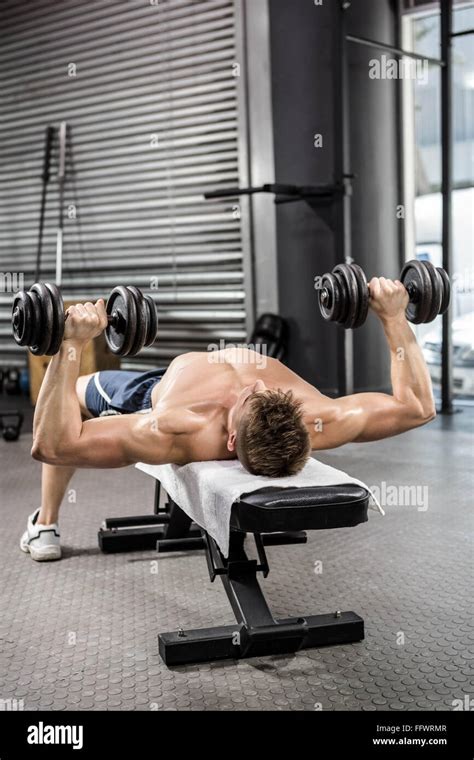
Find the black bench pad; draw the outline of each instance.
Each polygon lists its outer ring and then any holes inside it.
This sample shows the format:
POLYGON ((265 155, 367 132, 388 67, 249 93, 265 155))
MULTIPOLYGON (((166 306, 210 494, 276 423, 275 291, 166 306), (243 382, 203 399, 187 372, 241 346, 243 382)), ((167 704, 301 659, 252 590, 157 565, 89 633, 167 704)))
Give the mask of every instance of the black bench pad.
POLYGON ((239 501, 233 504, 230 524, 232 530, 268 533, 282 531, 314 530, 355 526, 368 520, 367 513, 370 495, 366 489, 358 485, 347 485, 289 488, 267 487, 241 496, 239 501))

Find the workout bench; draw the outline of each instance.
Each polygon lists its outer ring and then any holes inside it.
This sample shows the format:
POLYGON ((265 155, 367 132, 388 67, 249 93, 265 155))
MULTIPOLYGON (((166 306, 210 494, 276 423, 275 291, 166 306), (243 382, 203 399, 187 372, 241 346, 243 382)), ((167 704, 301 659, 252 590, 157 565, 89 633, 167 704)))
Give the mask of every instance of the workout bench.
POLYGON ((159 653, 168 666, 210 661, 295 652, 301 649, 358 641, 364 639, 364 623, 362 618, 353 612, 335 611, 331 613, 276 620, 271 613, 257 578, 259 572, 266 578, 270 570, 264 546, 303 543, 307 540, 306 531, 356 526, 368 520, 369 492, 361 486, 353 484, 291 488, 265 487, 243 495, 231 506, 229 556, 224 557, 213 537, 201 528, 169 497, 164 507, 160 507, 161 483, 156 480, 154 515, 107 519, 98 535, 100 548, 105 552, 120 552, 158 548, 158 552, 204 549, 211 582, 220 577, 236 618, 237 624, 159 634, 159 653), (246 534, 253 534, 259 560, 249 559, 244 548, 246 534))

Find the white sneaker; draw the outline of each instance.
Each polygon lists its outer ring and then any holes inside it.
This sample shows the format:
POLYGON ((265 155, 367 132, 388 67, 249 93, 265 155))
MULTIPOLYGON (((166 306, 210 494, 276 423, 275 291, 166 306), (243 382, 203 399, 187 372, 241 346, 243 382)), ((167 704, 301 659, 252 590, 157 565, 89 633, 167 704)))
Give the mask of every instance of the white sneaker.
POLYGON ((61 559, 60 533, 58 524, 44 525, 36 522, 41 509, 37 509, 28 519, 27 528, 20 541, 20 547, 23 552, 27 553, 29 552, 32 558, 37 561, 47 561, 61 559))

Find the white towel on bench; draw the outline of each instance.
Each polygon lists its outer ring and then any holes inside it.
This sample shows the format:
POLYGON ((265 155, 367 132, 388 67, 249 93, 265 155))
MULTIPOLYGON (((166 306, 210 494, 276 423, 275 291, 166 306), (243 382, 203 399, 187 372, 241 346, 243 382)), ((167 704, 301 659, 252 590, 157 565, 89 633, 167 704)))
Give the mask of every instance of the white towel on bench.
MULTIPOLYGON (((363 482, 337 469, 310 458, 302 471, 294 476, 279 478, 252 475, 245 470, 238 460, 231 460, 196 462, 181 466, 172 464, 160 465, 136 464, 138 469, 159 480, 167 494, 195 523, 206 530, 215 540, 224 556, 228 556, 230 529, 230 520, 232 505, 243 494, 250 493, 265 487, 304 487, 355 484, 370 490, 363 482)), ((372 493, 372 499, 380 513, 385 514, 372 493)))

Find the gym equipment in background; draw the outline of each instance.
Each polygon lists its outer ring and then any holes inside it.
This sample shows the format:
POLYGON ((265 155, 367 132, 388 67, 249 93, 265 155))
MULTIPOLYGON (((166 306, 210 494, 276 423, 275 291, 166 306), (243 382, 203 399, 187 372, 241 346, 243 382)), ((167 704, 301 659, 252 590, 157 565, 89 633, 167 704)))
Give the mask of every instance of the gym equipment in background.
POLYGON ((43 164, 43 169, 41 177, 42 181, 42 190, 40 211, 37 248, 35 270, 35 281, 38 281, 40 277, 41 265, 42 246, 46 205, 47 191, 50 178, 50 173, 51 153, 54 137, 55 129, 51 126, 47 126, 45 132, 45 142, 43 164))
POLYGON ((257 352, 260 348, 265 351, 265 355, 282 360, 286 354, 288 342, 288 324, 281 316, 269 313, 264 313, 258 318, 250 339, 250 345, 257 352))
POLYGON ((8 442, 12 442, 18 440, 23 422, 24 418, 23 414, 17 410, 12 410, 10 411, 0 411, 0 431, 4 440, 8 442))
POLYGON ((8 395, 18 395, 21 393, 20 380, 20 373, 18 369, 14 368, 10 368, 3 372, 3 388, 4 392, 8 395))

